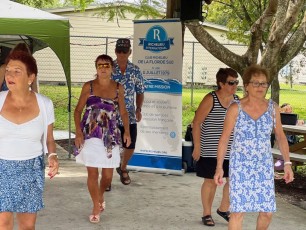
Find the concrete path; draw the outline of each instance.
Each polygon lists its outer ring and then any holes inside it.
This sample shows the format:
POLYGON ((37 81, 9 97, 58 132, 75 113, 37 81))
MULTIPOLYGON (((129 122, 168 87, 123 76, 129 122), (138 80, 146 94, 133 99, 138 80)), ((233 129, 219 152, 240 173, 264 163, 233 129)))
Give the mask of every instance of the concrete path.
MULTIPOLYGON (((46 177, 45 204, 45 209, 39 212, 36 228, 38 230, 45 230, 49 229, 58 230, 153 230, 168 230, 227 229, 227 223, 215 213, 212 214, 216 224, 214 228, 205 226, 201 222, 202 210, 200 198, 200 190, 202 179, 198 178, 192 173, 188 173, 183 176, 167 176, 160 174, 137 172, 130 172, 132 183, 128 186, 122 185, 116 172, 115 171, 112 186, 112 191, 105 194, 106 205, 106 209, 102 216, 100 224, 93 224, 89 223, 88 218, 92 208, 90 197, 87 189, 86 180, 87 174, 84 166, 76 164, 73 159, 67 159, 67 153, 62 148, 58 146, 58 151, 61 161, 60 175, 51 180, 46 177)), ((273 221, 269 229, 274 230, 290 229, 299 230, 306 230, 306 211, 277 198, 277 212, 274 214, 273 221)), ((257 214, 246 214, 243 229, 255 230, 257 214)), ((222 188, 218 188, 213 208, 215 211, 220 201, 222 188)))

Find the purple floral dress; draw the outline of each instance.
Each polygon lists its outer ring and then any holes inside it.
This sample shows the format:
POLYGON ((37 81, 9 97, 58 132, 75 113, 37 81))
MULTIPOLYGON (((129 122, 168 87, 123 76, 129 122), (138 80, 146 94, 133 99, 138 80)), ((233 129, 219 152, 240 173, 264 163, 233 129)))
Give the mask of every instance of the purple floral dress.
POLYGON ((92 82, 90 82, 90 95, 87 100, 86 105, 86 109, 83 116, 81 123, 81 127, 84 135, 84 139, 97 138, 102 140, 106 149, 107 154, 107 158, 112 158, 112 149, 116 146, 121 144, 121 136, 120 131, 118 127, 117 117, 118 109, 118 101, 119 83, 117 83, 117 93, 115 99, 105 99, 98 96, 93 95, 92 82))

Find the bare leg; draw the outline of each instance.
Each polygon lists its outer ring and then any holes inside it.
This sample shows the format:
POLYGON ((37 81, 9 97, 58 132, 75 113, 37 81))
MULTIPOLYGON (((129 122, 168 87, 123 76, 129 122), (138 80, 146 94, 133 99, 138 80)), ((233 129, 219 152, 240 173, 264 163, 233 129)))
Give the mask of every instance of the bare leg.
POLYGON ((203 210, 203 216, 210 215, 211 215, 212 204, 214 199, 217 186, 214 181, 213 179, 209 179, 205 178, 201 189, 201 195, 203 210))
POLYGON ((227 212, 229 209, 230 204, 229 201, 229 183, 228 178, 226 178, 227 182, 225 184, 223 188, 223 194, 221 202, 219 209, 219 211, 223 212, 227 212))
POLYGON ((18 230, 35 230, 35 226, 37 214, 35 213, 17 213, 16 218, 17 216, 18 226, 18 230))
POLYGON ((92 213, 93 215, 97 215, 100 213, 99 200, 99 190, 98 179, 99 175, 98 168, 91 167, 87 167, 88 176, 87 181, 88 190, 90 194, 93 204, 93 208, 92 213))
POLYGON ((242 225, 243 221, 244 213, 231 213, 230 222, 229 220, 228 229, 231 230, 242 230, 242 225))
POLYGON ((106 188, 109 187, 112 181, 113 173, 113 168, 103 168, 101 174, 100 185, 100 189, 99 200, 101 205, 104 201, 104 193, 106 188))
MULTIPOLYGON (((122 154, 121 165, 121 170, 124 171, 126 170, 128 163, 132 156, 134 152, 134 149, 128 149, 124 148, 124 150, 122 154)), ((128 176, 127 173, 123 173, 123 176, 124 178, 128 176)), ((128 182, 127 180, 126 182, 128 182)))
POLYGON ((272 213, 270 212, 260 212, 257 219, 257 225, 256 230, 264 230, 268 229, 270 222, 271 224, 272 217, 272 213))
POLYGON ((0 229, 3 230, 11 230, 13 229, 13 225, 14 221, 13 214, 12 212, 1 212, 0 215, 0 229))

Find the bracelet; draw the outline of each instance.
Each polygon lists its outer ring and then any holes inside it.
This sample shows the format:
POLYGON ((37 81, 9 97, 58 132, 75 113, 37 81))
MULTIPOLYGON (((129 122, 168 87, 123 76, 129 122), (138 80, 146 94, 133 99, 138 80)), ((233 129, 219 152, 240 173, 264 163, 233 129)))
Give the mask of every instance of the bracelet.
POLYGON ((139 112, 141 112, 141 108, 139 106, 138 108, 137 106, 136 111, 139 110, 139 112))
POLYGON ((286 161, 288 162, 284 162, 284 165, 292 165, 292 162, 290 161, 286 161))
POLYGON ((56 156, 57 159, 58 157, 57 153, 51 153, 49 154, 48 155, 48 159, 52 156, 56 156))

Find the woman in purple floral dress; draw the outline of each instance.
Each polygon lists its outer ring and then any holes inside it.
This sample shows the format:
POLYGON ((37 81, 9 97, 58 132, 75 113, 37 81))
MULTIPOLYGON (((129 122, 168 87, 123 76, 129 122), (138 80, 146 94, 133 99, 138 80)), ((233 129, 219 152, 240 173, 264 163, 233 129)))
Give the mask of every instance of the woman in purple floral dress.
POLYGON ((111 79, 113 65, 113 61, 111 57, 107 55, 101 55, 96 58, 95 64, 97 71, 96 77, 94 80, 84 83, 79 100, 74 112, 74 116, 76 131, 75 145, 79 153, 76 157, 76 162, 83 164, 87 167, 88 177, 87 182, 88 188, 93 204, 92 214, 89 217, 89 221, 97 224, 100 220, 100 215, 105 209, 104 193, 106 188, 110 185, 113 175, 113 169, 119 166, 120 162, 120 155, 119 148, 121 144, 121 136, 117 121, 118 112, 120 114, 125 128, 124 139, 123 139, 128 146, 130 141, 128 114, 126 110, 124 99, 124 90, 122 86, 111 79), (101 179, 99 184, 99 173, 98 168, 102 168, 101 179), (82 120, 81 117, 84 107, 86 107, 82 120))

